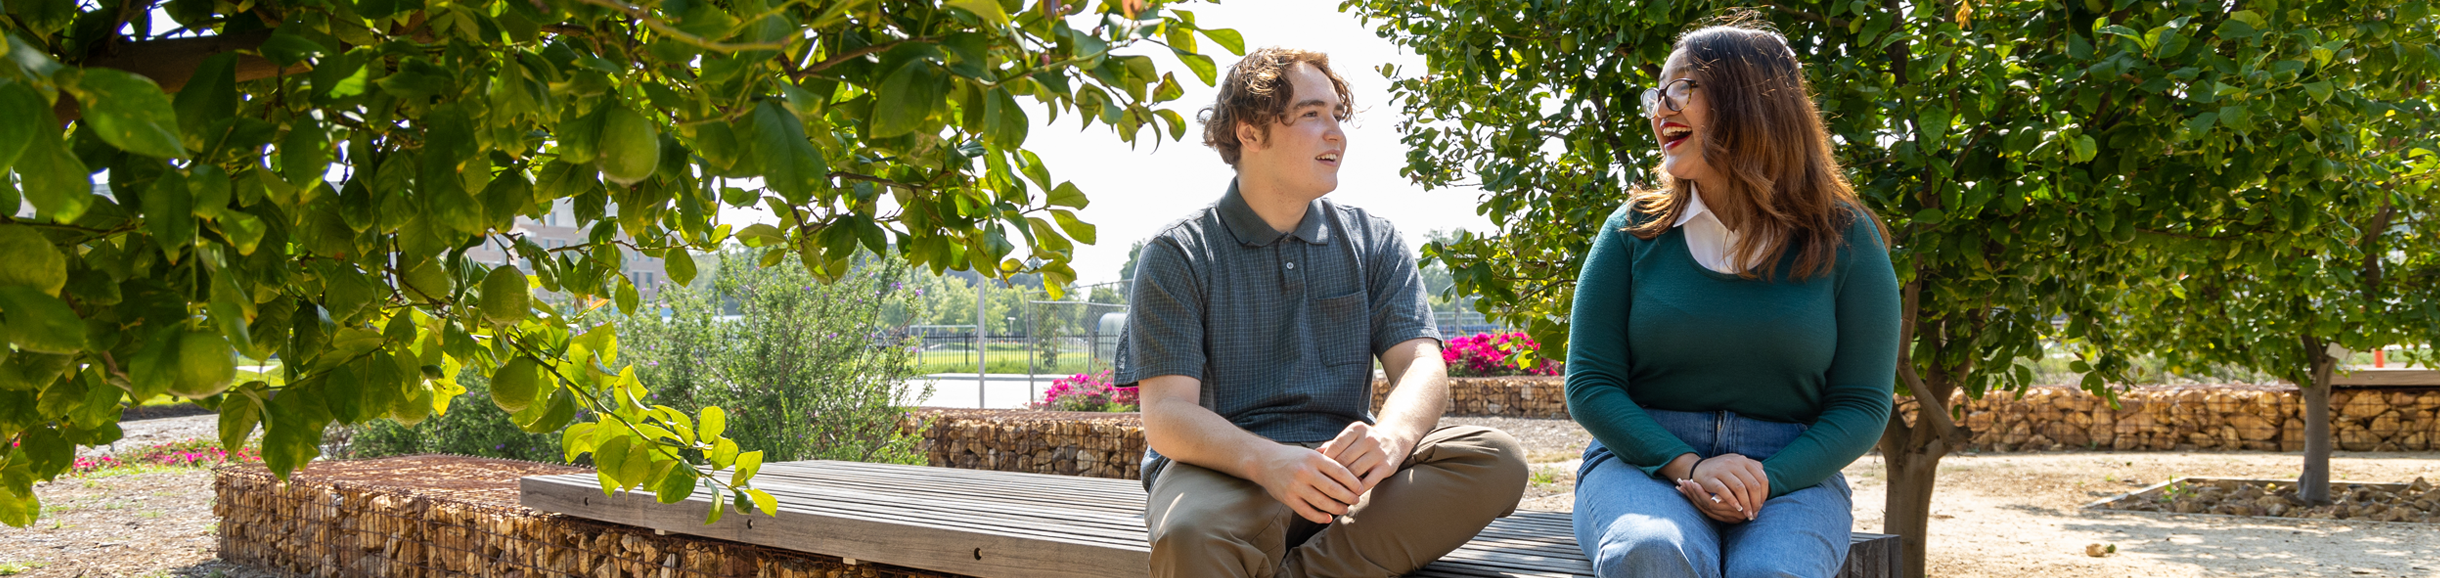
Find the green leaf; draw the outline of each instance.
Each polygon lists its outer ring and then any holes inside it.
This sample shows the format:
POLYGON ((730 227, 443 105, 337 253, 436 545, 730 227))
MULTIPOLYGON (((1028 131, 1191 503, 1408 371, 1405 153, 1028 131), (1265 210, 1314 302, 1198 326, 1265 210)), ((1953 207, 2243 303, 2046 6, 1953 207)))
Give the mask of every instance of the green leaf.
POLYGON ((722 438, 713 441, 711 449, 705 451, 706 458, 717 468, 728 468, 733 467, 739 455, 739 446, 731 439, 722 438))
POLYGON ((550 397, 548 404, 530 421, 519 423, 520 428, 530 433, 550 433, 566 426, 574 417, 576 401, 568 388, 556 388, 550 397))
POLYGON ((79 352, 87 346, 87 330, 84 321, 63 301, 36 288, 22 285, 0 286, 0 315, 5 315, 9 341, 24 350, 46 353, 69 354, 79 352))
POLYGON ((1917 118, 1917 125, 1919 129, 1919 141, 1924 142, 1929 149, 1936 150, 1944 147, 1941 143, 1954 119, 1954 115, 1944 107, 1930 107, 1920 112, 1917 118))
POLYGON ((2176 28, 2166 28, 2159 31, 2157 44, 2154 53, 2154 59, 2165 59, 2172 58, 2185 50, 2189 43, 2188 37, 2176 28))
POLYGON ((1203 34, 1226 49, 1232 54, 1241 56, 1245 54, 1244 42, 1241 34, 1231 29, 1201 29, 1203 34))
POLYGON ((267 383, 260 381, 251 381, 238 388, 222 402, 218 412, 218 433, 223 448, 243 447, 263 418, 261 396, 267 395, 267 383))
MULTIPOLYGON (((613 102, 606 102, 589 113, 563 120, 554 132, 556 148, 560 161, 577 164, 590 163, 600 154, 598 149, 602 128, 610 110, 620 106, 613 102)), ((545 177, 544 182, 552 180, 545 177)))
POLYGON ((160 247, 173 263, 178 261, 195 240, 195 222, 191 192, 182 174, 173 171, 165 173, 142 193, 141 204, 145 223, 152 233, 154 244, 160 247))
POLYGON ((948 87, 948 80, 925 59, 910 59, 886 77, 878 92, 891 96, 877 102, 873 109, 871 124, 871 137, 877 139, 894 137, 913 133, 925 126, 930 116, 943 104, 943 94, 948 87))
POLYGON ((84 119, 102 140, 122 150, 154 157, 182 159, 188 155, 180 139, 179 124, 170 99, 152 80, 129 72, 105 68, 89 68, 84 71, 74 91, 85 111, 84 119))
POLYGON ((6 171, 36 138, 51 138, 36 127, 54 126, 52 117, 40 94, 25 84, 6 78, 0 78, 0 118, 17 119, 12 122, 0 123, 0 176, 5 176, 6 171))
POLYGON ((973 14, 990 23, 1004 25, 1009 24, 1009 16, 998 0, 947 0, 944 4, 950 7, 961 9, 973 14))
POLYGON ((306 62, 311 57, 327 53, 328 49, 321 44, 307 37, 292 33, 284 27, 268 37, 260 46, 259 50, 262 55, 273 62, 284 67, 306 62))
POLYGON ((632 438, 624 435, 619 435, 601 443, 592 453, 593 461, 598 476, 610 482, 609 486, 626 487, 633 485, 633 481, 622 478, 624 471, 620 466, 626 463, 632 438))
POLYGON ((175 96, 174 105, 180 129, 190 143, 200 143, 206 140, 206 129, 218 120, 229 118, 237 114, 240 101, 235 86, 235 71, 239 53, 231 51, 207 56, 194 70, 194 74, 175 96))
POLYGON ((793 204, 805 202, 813 192, 826 186, 830 169, 822 155, 807 138, 800 120, 777 102, 765 100, 754 111, 739 121, 735 131, 744 142, 759 174, 764 176, 765 184, 793 204))
MULTIPOLYGON (((1075 208, 1079 209, 1084 208, 1089 204, 1089 199, 1071 182, 1062 182, 1051 190, 1046 200, 1047 206, 1058 206, 1075 208)), ((1040 166, 1037 162, 1036 166, 1040 166)))
POLYGON ((0 286, 23 286, 33 288, 49 296, 58 296, 67 282, 66 260, 57 247, 33 228, 14 224, 0 224, 0 254, 9 256, 0 260, 0 286))
POLYGON ((2333 95, 2335 88, 2332 82, 2326 81, 2316 81, 2318 82, 2305 83, 2303 86, 2309 95, 2317 102, 2325 102, 2333 95))
POLYGON ((1007 148, 1014 148, 1022 145, 1030 129, 1030 122, 1025 111, 1005 88, 996 88, 991 90, 984 100, 985 114, 984 140, 988 143, 1007 148))
MULTIPOLYGON (((15 488, 0 488, 0 523, 4 523, 12 527, 23 528, 31 526, 36 519, 41 507, 38 497, 31 491, 20 492, 15 488)), ((29 479, 29 487, 31 475, 24 473, 15 473, 15 477, 23 477, 29 479)))
POLYGON ((310 188, 319 185, 325 179, 331 160, 329 149, 328 134, 321 123, 309 117, 299 117, 291 120, 291 126, 279 145, 281 176, 294 186, 310 188))
POLYGON ((1083 222, 1067 210, 1055 210, 1050 213, 1061 229, 1077 241, 1086 244, 1093 244, 1097 242, 1097 229, 1095 225, 1083 222))
POLYGON ((1217 80, 1217 69, 1215 61, 1209 56, 1182 51, 1178 51, 1176 56, 1206 85, 1215 85, 1217 80))
POLYGON ((768 516, 776 517, 777 500, 770 493, 760 489, 747 489, 747 493, 751 498, 757 509, 768 516))
POLYGON ((661 478, 655 488, 656 501, 665 504, 673 504, 684 501, 694 492, 698 478, 695 470, 681 462, 677 467, 671 468, 667 474, 661 478))
POLYGON ((2196 116, 2185 123, 2185 127, 2188 131, 2196 133, 2201 133, 2209 131, 2216 123, 2219 113, 2215 112, 2206 112, 2196 116))
POLYGON ((605 465, 600 459, 596 461, 597 467, 617 469, 618 477, 626 487, 640 487, 653 481, 651 475, 656 458, 653 444, 648 440, 628 438, 622 435, 622 439, 632 439, 627 453, 622 460, 605 465))
POLYGON ((577 457, 595 451, 595 433, 601 424, 593 422, 574 423, 562 432, 561 441, 563 449, 563 461, 574 463, 577 457))
POLYGON ((663 262, 664 270, 671 283, 681 287, 689 285, 698 273, 694 259, 684 248, 674 248, 667 251, 663 262))
POLYGON ((735 464, 729 484, 733 486, 746 486, 759 471, 764 455, 762 450, 755 450, 742 453, 736 456, 735 464))
POLYGON ((64 142, 48 133, 38 132, 14 164, 25 200, 36 209, 38 217, 61 222, 74 222, 91 206, 95 185, 91 179, 91 171, 69 150, 64 142))
POLYGON ((2078 135, 2070 142, 2071 150, 2071 161, 2078 163, 2091 161, 2097 154, 2097 142, 2089 135, 2078 135))
POLYGON ((619 276, 614 298, 622 314, 634 316, 640 305, 640 296, 634 284, 624 276, 619 276))
POLYGON ((718 439, 725 431, 726 423, 724 410, 718 406, 705 406, 700 413, 701 419, 697 430, 701 439, 718 439))

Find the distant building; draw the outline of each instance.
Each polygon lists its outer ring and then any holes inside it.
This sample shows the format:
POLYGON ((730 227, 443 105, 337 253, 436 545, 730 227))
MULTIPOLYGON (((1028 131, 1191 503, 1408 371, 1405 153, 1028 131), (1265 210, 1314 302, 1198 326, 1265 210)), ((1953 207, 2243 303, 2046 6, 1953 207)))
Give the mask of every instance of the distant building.
MULTIPOLYGON (((516 218, 511 233, 524 236, 543 248, 555 249, 583 243, 587 233, 576 225, 571 202, 564 198, 554 202, 552 209, 539 221, 521 216, 516 218)), ((622 248, 623 257, 622 270, 636 287, 641 298, 653 299, 668 282, 662 259, 622 248)), ((496 236, 484 245, 467 250, 466 258, 490 265, 508 264, 513 253, 505 249, 513 242, 505 236, 496 236)), ((21 197, 20 205, 12 213, 15 218, 32 219, 36 212, 30 201, 21 197)), ((93 193, 104 197, 117 198, 105 180, 94 184, 93 193)), ((521 259, 516 259, 518 267, 530 274, 533 268, 521 259)), ((605 218, 616 217, 617 206, 607 206, 605 218)), ((618 238, 622 240, 631 239, 622 233, 618 238)))
MULTIPOLYGON (((539 220, 518 216, 510 234, 520 235, 545 249, 556 249, 586 243, 587 232, 577 226, 571 203, 564 198, 554 202, 552 208, 539 220)), ((622 248, 622 271, 636 287, 640 296, 649 301, 668 283, 662 259, 622 248)), ((531 264, 509 250, 515 242, 506 235, 494 236, 481 246, 467 250, 466 258, 489 265, 514 264, 531 274, 531 264)), ((610 205, 604 219, 615 218, 617 208, 610 205)), ((617 237, 622 240, 631 239, 622 233, 617 237)))

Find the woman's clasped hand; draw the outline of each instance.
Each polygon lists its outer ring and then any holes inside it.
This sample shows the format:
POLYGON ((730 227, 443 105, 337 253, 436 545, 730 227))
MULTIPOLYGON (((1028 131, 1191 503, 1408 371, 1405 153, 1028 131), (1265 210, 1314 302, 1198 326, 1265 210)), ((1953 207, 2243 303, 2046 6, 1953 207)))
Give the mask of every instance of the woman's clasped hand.
POLYGON ((1758 516, 1764 503, 1770 496, 1769 482, 1761 463, 1742 455, 1730 453, 1697 460, 1688 477, 1676 479, 1676 488, 1705 516, 1723 523, 1748 522, 1758 516))

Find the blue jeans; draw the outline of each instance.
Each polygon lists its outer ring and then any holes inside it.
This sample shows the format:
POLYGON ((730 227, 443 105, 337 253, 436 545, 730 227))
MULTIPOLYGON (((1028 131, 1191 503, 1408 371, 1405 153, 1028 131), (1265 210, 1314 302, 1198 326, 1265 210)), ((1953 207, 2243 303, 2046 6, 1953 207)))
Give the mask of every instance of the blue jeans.
MULTIPOLYGON (((1620 460, 1597 440, 1587 447, 1577 480, 1573 518, 1577 539, 1600 577, 1831 577, 1842 569, 1848 550, 1852 523, 1851 492, 1842 474, 1767 501, 1756 520, 1735 524, 1715 522, 1701 514, 1673 485, 1620 460)), ((1661 426, 1692 446, 1703 458, 1733 452, 1759 461, 1770 457, 1800 435, 1808 426, 1751 419, 1728 412, 1685 412, 1645 409, 1661 426)))

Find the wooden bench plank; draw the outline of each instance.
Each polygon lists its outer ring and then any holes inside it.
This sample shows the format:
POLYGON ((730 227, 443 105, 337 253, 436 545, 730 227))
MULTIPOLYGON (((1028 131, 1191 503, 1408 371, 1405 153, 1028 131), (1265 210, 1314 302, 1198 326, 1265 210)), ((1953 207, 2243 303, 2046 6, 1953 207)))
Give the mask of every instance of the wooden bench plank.
POLYGON ((972 576, 1141 578, 1149 564, 1148 549, 1129 549, 1014 536, 996 532, 875 521, 856 517, 784 510, 778 518, 733 514, 712 525, 702 523, 713 497, 707 489, 678 504, 658 504, 647 494, 625 493, 605 498, 589 474, 527 477, 521 485, 523 504, 534 509, 659 530, 972 576))
MULTIPOLYGON (((603 497, 592 474, 526 477, 523 502, 534 509, 655 529, 943 572, 984 577, 1076 576, 1134 578, 1145 576, 1149 558, 1142 525, 1143 493, 1138 481, 866 463, 814 461, 765 464, 755 484, 781 500, 779 517, 731 514, 713 526, 700 523, 712 500, 723 499, 704 487, 680 505, 657 504, 648 493, 603 497)), ((1520 511, 1494 522, 1463 548, 1411 576, 1441 578, 1539 577, 1590 577, 1591 570, 1573 536, 1569 513, 1520 511)), ((1842 577, 1871 578, 1894 576, 1899 563, 1895 536, 1855 533, 1842 577)))

